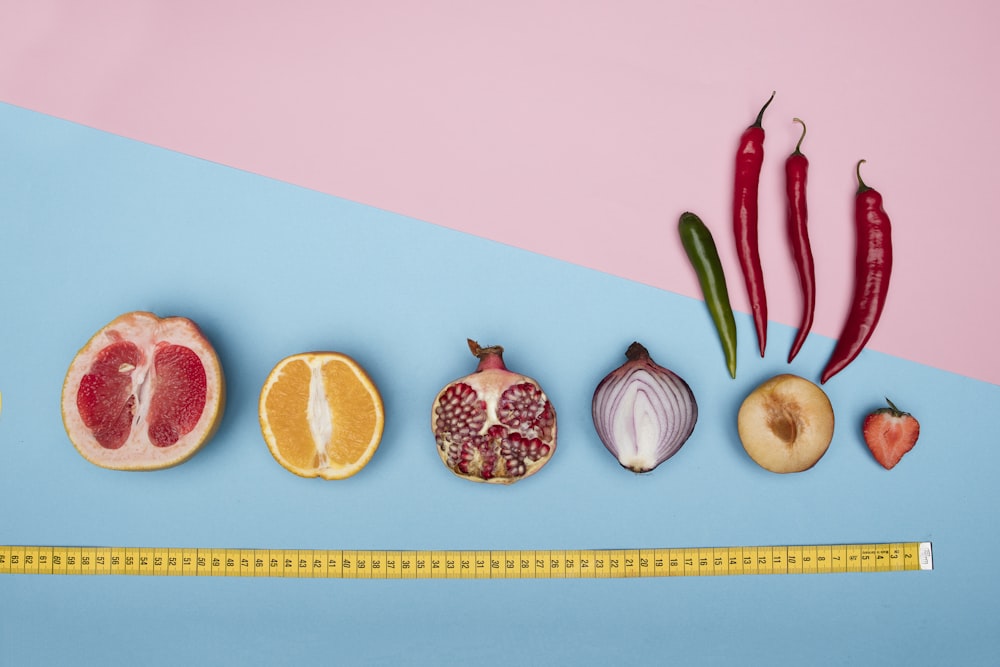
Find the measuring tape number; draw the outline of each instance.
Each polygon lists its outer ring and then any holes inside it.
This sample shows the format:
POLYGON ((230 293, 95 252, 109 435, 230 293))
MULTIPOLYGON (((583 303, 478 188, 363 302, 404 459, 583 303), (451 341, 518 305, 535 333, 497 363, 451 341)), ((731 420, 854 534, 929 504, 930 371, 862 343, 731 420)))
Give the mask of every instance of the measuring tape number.
POLYGON ((930 542, 789 546, 629 549, 456 551, 231 549, 120 547, 0 546, 0 574, 281 577, 290 578, 398 579, 632 578, 639 577, 812 574, 917 571, 934 569, 930 542))

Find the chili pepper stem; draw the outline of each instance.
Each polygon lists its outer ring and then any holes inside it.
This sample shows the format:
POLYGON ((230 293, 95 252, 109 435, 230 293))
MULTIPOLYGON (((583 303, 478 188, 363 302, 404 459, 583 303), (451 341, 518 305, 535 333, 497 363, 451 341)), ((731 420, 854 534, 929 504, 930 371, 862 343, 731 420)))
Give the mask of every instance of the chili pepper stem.
POLYGON ((758 114, 754 123, 749 127, 762 127, 762 121, 764 113, 767 108, 773 100, 777 91, 772 91, 771 95, 767 101, 760 110, 758 114))
POLYGON ((856 172, 858 184, 857 195, 872 189, 866 185, 862 179, 861 175, 860 170, 861 165, 867 161, 864 159, 860 159, 857 164, 856 168, 856 172))
POLYGON ((793 155, 801 155, 801 146, 805 136, 806 132, 806 125, 801 119, 797 118, 793 118, 793 122, 799 123, 802 127, 802 132, 794 150, 793 155))

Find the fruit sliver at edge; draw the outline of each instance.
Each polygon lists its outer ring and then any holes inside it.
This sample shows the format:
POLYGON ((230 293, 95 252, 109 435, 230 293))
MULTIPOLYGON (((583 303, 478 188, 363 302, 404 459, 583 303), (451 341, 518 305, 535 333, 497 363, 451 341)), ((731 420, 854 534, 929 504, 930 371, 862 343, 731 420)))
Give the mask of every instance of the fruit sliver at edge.
POLYGON ((159 343, 154 353, 155 382, 147 414, 149 442, 158 447, 169 447, 196 427, 204 411, 207 397, 207 374, 200 358, 189 348, 178 344, 159 343))
POLYGON ((105 449, 117 449, 123 446, 129 437, 136 408, 136 398, 132 391, 133 384, 132 372, 143 363, 143 353, 135 344, 128 341, 118 341, 106 347, 99 352, 87 374, 81 379, 76 398, 77 408, 86 427, 91 430, 96 441, 105 449))

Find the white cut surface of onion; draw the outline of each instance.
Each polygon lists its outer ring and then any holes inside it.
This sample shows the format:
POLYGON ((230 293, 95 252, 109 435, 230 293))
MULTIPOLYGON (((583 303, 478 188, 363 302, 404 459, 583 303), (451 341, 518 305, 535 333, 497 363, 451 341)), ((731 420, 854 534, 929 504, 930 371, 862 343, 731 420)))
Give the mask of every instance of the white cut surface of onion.
POLYGON ((675 373, 659 366, 645 355, 640 358, 630 358, 628 362, 605 377, 595 392, 593 404, 593 416, 596 429, 601 440, 622 466, 637 472, 650 471, 675 454, 692 434, 697 418, 697 405, 689 386, 675 373))

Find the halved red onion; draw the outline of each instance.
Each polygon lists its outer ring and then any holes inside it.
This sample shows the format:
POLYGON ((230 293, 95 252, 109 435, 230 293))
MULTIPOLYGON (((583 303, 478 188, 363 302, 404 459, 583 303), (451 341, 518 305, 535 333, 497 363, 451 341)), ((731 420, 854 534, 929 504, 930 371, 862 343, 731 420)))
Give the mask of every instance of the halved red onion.
POLYGON ((592 404, 593 421, 599 438, 623 467, 638 473, 649 472, 675 454, 693 433, 699 411, 694 395, 687 383, 675 373, 655 363, 644 346, 634 341, 626 352, 627 362, 610 373, 600 382, 595 391, 592 404))

